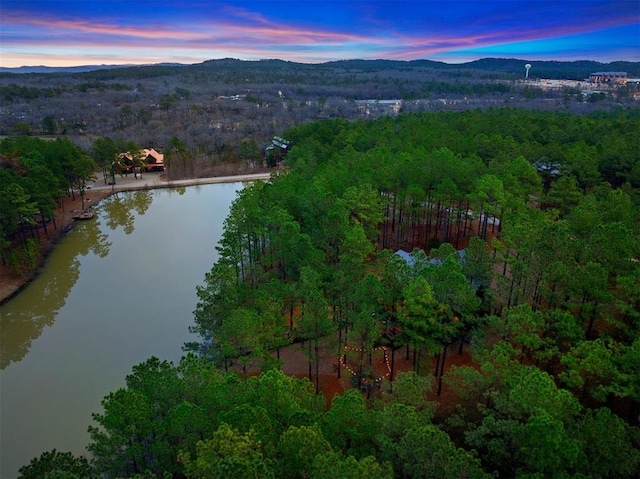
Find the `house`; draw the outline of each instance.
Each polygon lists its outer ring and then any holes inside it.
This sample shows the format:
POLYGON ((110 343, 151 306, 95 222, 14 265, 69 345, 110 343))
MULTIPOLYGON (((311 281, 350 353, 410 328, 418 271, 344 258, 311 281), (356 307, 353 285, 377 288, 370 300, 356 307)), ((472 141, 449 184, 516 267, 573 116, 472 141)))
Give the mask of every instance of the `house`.
MULTIPOLYGON (((428 266, 442 266, 444 262, 443 258, 431 258, 427 256, 423 249, 415 248, 411 253, 401 249, 395 252, 396 255, 403 259, 406 264, 416 273, 428 266)), ((465 263, 466 249, 456 251, 458 257, 458 261, 461 265, 465 263)))
POLYGON ((284 159, 286 155, 290 145, 289 141, 280 137, 274 136, 270 144, 265 148, 265 155, 266 161, 268 166, 275 166, 279 163, 284 159))
MULTIPOLYGON (((140 162, 144 167, 146 172, 155 171, 164 171, 164 155, 158 152, 154 149, 142 149, 139 154, 140 162)), ((120 163, 125 173, 132 173, 134 170, 134 160, 133 155, 129 152, 120 154, 120 163)))
POLYGON ((158 152, 153 148, 151 149, 146 149, 142 150, 143 155, 143 159, 146 166, 145 167, 146 171, 164 171, 164 155, 158 152))

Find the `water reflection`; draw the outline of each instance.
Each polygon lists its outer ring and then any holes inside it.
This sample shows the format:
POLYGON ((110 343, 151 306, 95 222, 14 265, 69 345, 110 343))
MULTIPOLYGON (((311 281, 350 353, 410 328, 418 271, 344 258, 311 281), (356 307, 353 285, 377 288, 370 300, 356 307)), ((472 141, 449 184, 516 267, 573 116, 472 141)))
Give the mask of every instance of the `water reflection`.
POLYGON ((66 254, 57 256, 53 259, 56 263, 45 281, 34 280, 28 287, 30 297, 37 297, 38 301, 28 302, 20 308, 3 308, 0 318, 0 370, 4 369, 12 363, 20 361, 28 352, 33 340, 39 337, 44 327, 52 325, 58 312, 64 305, 69 292, 79 278, 80 257, 90 253, 100 257, 107 257, 111 244, 107 235, 100 228, 101 222, 98 216, 95 220, 79 222, 74 226, 74 240, 63 239, 57 247, 66 249, 66 254))
POLYGON ((79 278, 80 258, 90 253, 102 259, 108 256, 112 244, 101 227, 103 221, 110 230, 115 230, 121 227, 126 234, 131 234, 134 230, 136 215, 140 216, 145 214, 151 205, 154 197, 153 192, 148 190, 124 193, 117 193, 101 202, 96 208, 97 214, 92 220, 75 222, 73 233, 74 237, 72 241, 65 237, 56 248, 66 250, 64 255, 58 255, 49 261, 56 261, 55 268, 50 268, 46 281, 37 280, 28 285, 30 297, 38 298, 38 301, 29 302, 18 308, 5 308, 0 316, 0 370, 4 369, 13 362, 20 362, 28 352, 33 341, 40 336, 44 328, 53 324, 58 312, 65 304, 68 294, 79 278))
POLYGON ((25 309, 3 312, 0 318, 0 335, 2 346, 0 353, 0 369, 4 369, 13 362, 19 362, 28 352, 33 340, 39 337, 44 327, 52 325, 58 310, 64 305, 69 291, 79 276, 79 261, 74 258, 65 268, 52 277, 49 283, 40 283, 36 288, 35 294, 43 299, 43 301, 34 303, 25 309))
POLYGON ((153 198, 153 192, 149 190, 143 190, 134 192, 120 193, 116 193, 102 202, 100 207, 104 214, 106 220, 106 224, 111 230, 115 230, 121 227, 126 234, 131 234, 134 230, 134 223, 135 219, 134 212, 140 215, 144 215, 151 205, 153 198))
POLYGON ((87 432, 92 413, 99 411, 102 397, 122 386, 132 366, 154 356, 171 361, 180 360, 182 344, 196 339, 189 331, 197 303, 196 288, 217 258, 216 249, 230 205, 241 184, 217 184, 176 190, 170 189, 121 194, 109 200, 118 202, 127 215, 110 209, 108 200, 97 205, 95 219, 79 223, 56 247, 39 277, 23 291, 2 306, 1 343, 2 355, 0 415, 0 478, 16 479, 18 468, 45 451, 54 449, 83 454, 89 439, 87 432))

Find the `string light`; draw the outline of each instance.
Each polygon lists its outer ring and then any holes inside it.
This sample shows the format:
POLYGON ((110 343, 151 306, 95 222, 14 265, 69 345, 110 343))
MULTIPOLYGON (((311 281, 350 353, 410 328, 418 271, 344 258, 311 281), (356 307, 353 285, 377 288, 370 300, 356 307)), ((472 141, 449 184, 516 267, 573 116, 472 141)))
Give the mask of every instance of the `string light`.
MULTIPOLYGON (((391 371, 391 367, 388 353, 387 352, 387 347, 383 346, 373 348, 373 351, 383 351, 383 360, 387 368, 387 372, 384 376, 375 378, 376 383, 377 382, 390 377, 391 371)), ((349 371, 353 376, 358 376, 357 372, 350 368, 346 363, 346 354, 340 357, 339 361, 340 365, 349 371)), ((368 352, 369 350, 362 348, 357 348, 346 345, 343 347, 345 351, 351 351, 360 353, 363 352, 368 352)))

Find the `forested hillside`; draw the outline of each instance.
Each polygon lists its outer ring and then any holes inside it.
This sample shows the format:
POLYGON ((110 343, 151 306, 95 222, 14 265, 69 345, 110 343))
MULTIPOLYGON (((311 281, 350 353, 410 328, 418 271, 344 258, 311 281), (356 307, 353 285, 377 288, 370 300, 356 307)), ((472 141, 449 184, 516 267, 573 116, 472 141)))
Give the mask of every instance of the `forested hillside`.
POLYGON ((30 134, 35 135, 68 136, 88 154, 97 138, 133 141, 145 148, 154 148, 161 153, 169 150, 174 137, 184 144, 197 175, 209 176, 213 166, 232 163, 241 165, 245 159, 240 147, 243 141, 257 145, 258 151, 263 151, 273 136, 292 126, 320 119, 371 119, 403 112, 438 111, 456 111, 504 106, 581 113, 618 108, 636 108, 640 85, 632 82, 626 85, 600 84, 557 84, 549 88, 542 79, 583 80, 595 71, 626 71, 631 79, 640 77, 640 62, 602 64, 595 62, 533 62, 528 82, 524 80, 526 60, 493 58, 462 64, 450 64, 428 61, 351 60, 314 64, 295 63, 278 60, 244 61, 230 59, 212 60, 192 65, 155 65, 61 73, 0 73, 0 135, 30 134))
POLYGON ((514 109, 456 112, 407 114, 370 121, 324 120, 290 128, 282 133, 291 143, 284 171, 242 190, 232 207, 219 248, 221 257, 199 287, 193 329, 202 340, 185 346, 191 352, 178 366, 151 359, 133 369, 126 386, 105 398, 91 435, 92 462, 59 453, 44 454, 21 472, 28 479, 45 470, 65 470, 73 477, 176 477, 448 478, 637 477, 640 469, 640 148, 638 109, 585 116, 514 109), (318 364, 324 361, 349 365, 355 388, 334 399, 328 409, 319 393, 318 364), (283 376, 275 351, 290 343, 303 343, 309 362, 309 381, 283 376), (391 359, 389 376, 378 378, 370 361, 373 351, 383 346, 391 359), (393 357, 410 354, 415 371, 394 375, 393 357), (473 362, 466 366, 448 366, 447 356, 470 348, 473 362), (444 384, 456 393, 457 405, 445 411, 438 402, 444 384), (335 354, 323 355, 318 345, 333 337, 335 354))

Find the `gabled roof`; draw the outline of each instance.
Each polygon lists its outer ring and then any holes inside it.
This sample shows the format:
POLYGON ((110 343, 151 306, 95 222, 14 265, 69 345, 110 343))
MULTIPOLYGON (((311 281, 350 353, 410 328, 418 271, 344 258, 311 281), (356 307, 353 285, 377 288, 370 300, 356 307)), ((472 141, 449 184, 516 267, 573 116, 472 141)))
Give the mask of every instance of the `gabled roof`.
MULTIPOLYGON (((151 149, 142 149, 140 153, 142 158, 148 162, 150 156, 154 161, 151 163, 158 164, 164 164, 164 155, 158 152, 153 148, 151 149)), ((121 153, 121 157, 130 160, 128 161, 133 161, 133 155, 129 152, 124 152, 126 153, 121 153)))
POLYGON ((148 159, 148 157, 152 157, 155 161, 153 162, 157 164, 160 163, 164 164, 164 155, 160 153, 158 153, 155 149, 151 148, 153 149, 143 149, 142 151, 144 159, 148 159))

